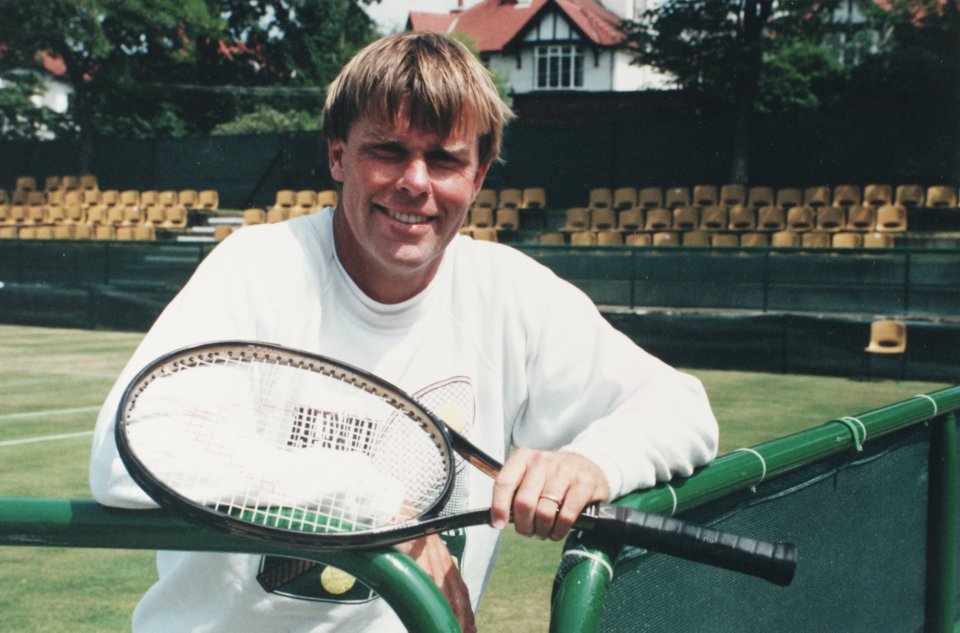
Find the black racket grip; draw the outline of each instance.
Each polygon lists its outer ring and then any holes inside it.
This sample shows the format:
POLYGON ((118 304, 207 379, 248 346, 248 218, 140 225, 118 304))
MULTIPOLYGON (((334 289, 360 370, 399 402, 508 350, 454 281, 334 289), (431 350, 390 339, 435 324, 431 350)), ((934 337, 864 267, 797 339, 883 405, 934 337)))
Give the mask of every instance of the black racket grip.
POLYGON ((684 521, 610 504, 596 504, 586 509, 577 526, 591 529, 598 534, 637 547, 758 577, 781 586, 788 586, 792 581, 796 570, 797 550, 793 544, 781 542, 766 542, 735 534, 698 526, 684 521))

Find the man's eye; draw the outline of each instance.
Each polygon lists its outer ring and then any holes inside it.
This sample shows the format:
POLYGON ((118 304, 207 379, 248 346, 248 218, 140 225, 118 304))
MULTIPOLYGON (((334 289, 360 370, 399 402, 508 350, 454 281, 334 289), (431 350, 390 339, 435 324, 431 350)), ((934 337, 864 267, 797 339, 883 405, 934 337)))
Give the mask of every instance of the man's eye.
POLYGON ((402 155, 402 149, 394 145, 377 145, 372 148, 372 152, 376 155, 384 157, 394 157, 402 155))

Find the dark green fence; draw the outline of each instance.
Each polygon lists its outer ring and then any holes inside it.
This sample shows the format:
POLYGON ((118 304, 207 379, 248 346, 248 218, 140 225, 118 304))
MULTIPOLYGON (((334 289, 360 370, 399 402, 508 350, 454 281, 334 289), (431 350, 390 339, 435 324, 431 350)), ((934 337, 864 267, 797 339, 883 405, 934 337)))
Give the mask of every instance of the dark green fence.
POLYGON ((690 478, 626 497, 620 503, 651 512, 682 515, 691 520, 763 539, 792 541, 800 547, 797 575, 790 588, 775 587, 757 579, 591 539, 589 535, 568 540, 555 584, 551 628, 553 632, 633 631, 920 631, 947 633, 955 630, 960 604, 958 553, 958 441, 956 412, 960 407, 960 385, 861 414, 837 419, 816 428, 723 456, 690 478))
POLYGON ((960 250, 908 248, 884 249, 721 248, 605 247, 517 245, 521 249, 585 291, 598 304, 638 307, 696 308, 796 312, 836 312, 897 315, 960 316, 960 250))
MULTIPOLYGON (((905 378, 951 382, 960 380, 955 354, 960 342, 960 250, 911 248, 862 251, 818 249, 731 249, 538 246, 520 244, 520 248, 584 290, 598 304, 608 320, 642 346, 675 366, 870 377, 905 378), (871 321, 880 315, 906 321, 909 341, 906 354, 886 359, 865 354, 871 321)), ((91 329, 145 331, 214 244, 4 240, 0 241, 0 323, 91 329)))

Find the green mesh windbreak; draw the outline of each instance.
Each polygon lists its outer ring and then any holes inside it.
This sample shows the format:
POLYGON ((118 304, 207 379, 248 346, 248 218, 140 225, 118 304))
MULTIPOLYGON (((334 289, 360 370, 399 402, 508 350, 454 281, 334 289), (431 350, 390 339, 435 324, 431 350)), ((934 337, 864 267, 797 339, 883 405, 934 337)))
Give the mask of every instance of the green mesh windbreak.
POLYGON ((820 631, 862 632, 923 630, 924 619, 925 545, 929 432, 925 426, 879 439, 853 457, 848 454, 813 464, 760 485, 755 493, 747 491, 686 513, 683 518, 754 537, 795 542, 799 549, 798 570, 793 584, 785 589, 751 577, 634 549, 626 550, 617 561, 615 577, 608 590, 600 619, 599 631, 723 632, 820 631))

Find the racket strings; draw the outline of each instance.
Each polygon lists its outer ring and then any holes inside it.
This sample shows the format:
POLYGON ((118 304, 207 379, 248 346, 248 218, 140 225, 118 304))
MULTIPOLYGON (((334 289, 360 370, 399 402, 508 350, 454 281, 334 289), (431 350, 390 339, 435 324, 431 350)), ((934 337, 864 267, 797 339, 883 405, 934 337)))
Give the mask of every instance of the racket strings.
POLYGON ((155 374, 129 406, 125 419, 129 441, 145 466, 171 490, 192 502, 256 524, 308 532, 351 532, 371 530, 413 518, 435 505, 444 492, 450 457, 430 430, 400 409, 397 399, 343 372, 308 370, 278 358, 227 357, 205 358, 155 374))

